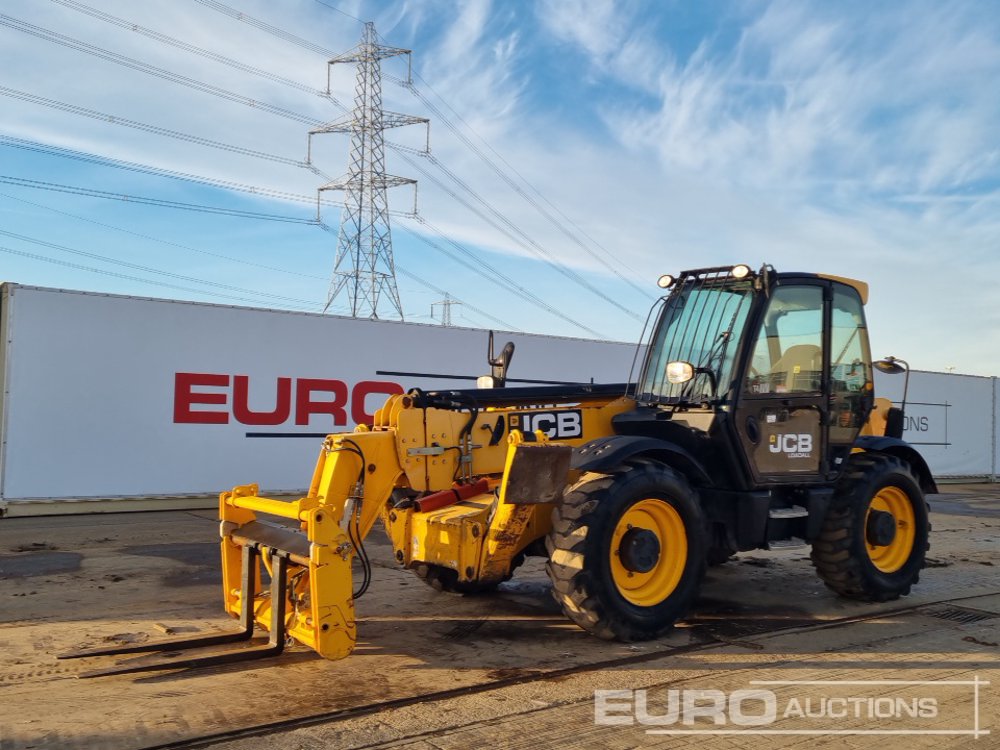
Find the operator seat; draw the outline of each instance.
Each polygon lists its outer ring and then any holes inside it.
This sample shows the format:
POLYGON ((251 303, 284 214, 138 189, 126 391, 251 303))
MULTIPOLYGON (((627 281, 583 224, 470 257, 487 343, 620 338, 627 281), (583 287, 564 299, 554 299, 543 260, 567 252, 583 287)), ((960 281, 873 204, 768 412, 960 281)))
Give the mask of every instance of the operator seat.
POLYGON ((771 381, 775 391, 779 393, 779 387, 783 385, 785 392, 804 391, 817 391, 821 389, 823 360, 822 351, 819 346, 808 344, 790 346, 774 364, 771 369, 771 381))

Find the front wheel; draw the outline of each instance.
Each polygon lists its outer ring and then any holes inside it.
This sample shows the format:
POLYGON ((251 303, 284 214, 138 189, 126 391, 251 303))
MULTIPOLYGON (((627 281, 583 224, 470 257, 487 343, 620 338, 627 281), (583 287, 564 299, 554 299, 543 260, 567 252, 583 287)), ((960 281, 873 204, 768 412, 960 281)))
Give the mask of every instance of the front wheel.
POLYGON ((927 505, 922 491, 908 464, 898 458, 884 454, 860 453, 853 455, 837 487, 820 534, 812 548, 812 561, 824 583, 842 596, 869 601, 889 601, 909 593, 913 584, 917 583, 929 545, 929 523, 927 505))
POLYGON ((555 598, 569 618, 589 632, 603 638, 629 641, 656 638, 668 630, 687 610, 698 591, 705 567, 707 544, 704 519, 695 495, 683 476, 667 466, 648 463, 622 467, 613 474, 586 474, 568 491, 553 513, 553 527, 546 541, 550 558, 547 567, 555 598))

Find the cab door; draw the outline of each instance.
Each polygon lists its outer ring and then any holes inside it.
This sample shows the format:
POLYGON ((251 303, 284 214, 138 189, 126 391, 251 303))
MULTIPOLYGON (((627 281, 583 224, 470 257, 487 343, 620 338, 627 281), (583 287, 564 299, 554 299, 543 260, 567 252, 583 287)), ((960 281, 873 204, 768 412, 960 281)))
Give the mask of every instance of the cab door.
POLYGON ((751 339, 747 363, 741 381, 741 392, 735 408, 735 424, 745 459, 756 484, 820 480, 827 472, 827 432, 829 401, 827 397, 828 327, 828 308, 829 286, 822 281, 775 286, 772 291, 755 336, 751 339))

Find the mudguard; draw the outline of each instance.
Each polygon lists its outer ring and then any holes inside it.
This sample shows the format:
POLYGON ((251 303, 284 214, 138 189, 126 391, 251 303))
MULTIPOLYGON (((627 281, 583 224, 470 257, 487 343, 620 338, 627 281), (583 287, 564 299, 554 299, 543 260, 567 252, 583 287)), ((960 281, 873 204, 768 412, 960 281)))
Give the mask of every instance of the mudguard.
POLYGON ((922 489, 926 493, 937 493, 938 489, 936 483, 926 462, 916 449, 906 442, 898 438, 879 436, 866 435, 857 437, 854 446, 868 452, 879 452, 895 456, 909 463, 913 468, 922 489))
POLYGON ((656 459, 679 470, 696 486, 710 486, 714 484, 705 469, 696 458, 676 444, 654 437, 623 435, 619 435, 595 439, 574 449, 570 467, 580 471, 606 472, 620 465, 630 459, 640 457, 656 459))

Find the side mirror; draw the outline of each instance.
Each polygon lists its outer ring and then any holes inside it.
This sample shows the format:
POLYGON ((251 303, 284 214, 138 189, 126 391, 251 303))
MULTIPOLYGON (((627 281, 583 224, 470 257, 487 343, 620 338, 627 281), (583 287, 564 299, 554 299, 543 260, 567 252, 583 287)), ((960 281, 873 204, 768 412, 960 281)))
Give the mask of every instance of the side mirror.
POLYGON ((890 356, 872 363, 874 367, 885 374, 900 374, 908 371, 908 363, 893 356, 890 356))
POLYGON ((682 384, 691 380, 694 376, 695 372, 695 368, 690 362, 682 361, 674 361, 667 364, 666 369, 666 376, 669 383, 676 384, 682 384))

